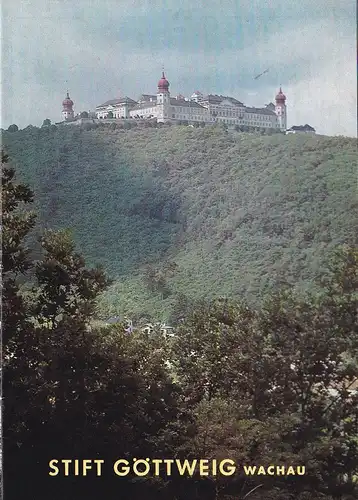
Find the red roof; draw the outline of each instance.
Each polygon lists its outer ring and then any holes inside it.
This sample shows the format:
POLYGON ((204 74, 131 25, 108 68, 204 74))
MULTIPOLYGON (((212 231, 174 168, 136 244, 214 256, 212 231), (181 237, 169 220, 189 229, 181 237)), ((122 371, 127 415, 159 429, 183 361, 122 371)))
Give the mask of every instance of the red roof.
POLYGON ((169 87, 169 83, 165 76, 164 71, 162 73, 162 78, 159 80, 158 85, 158 90, 168 91, 169 87))
POLYGON ((72 107, 74 104, 72 100, 71 100, 68 92, 67 91, 67 95, 66 97, 62 103, 64 107, 72 107))
POLYGON ((284 101, 286 100, 286 96, 283 94, 281 86, 278 93, 276 96, 276 101, 284 101))

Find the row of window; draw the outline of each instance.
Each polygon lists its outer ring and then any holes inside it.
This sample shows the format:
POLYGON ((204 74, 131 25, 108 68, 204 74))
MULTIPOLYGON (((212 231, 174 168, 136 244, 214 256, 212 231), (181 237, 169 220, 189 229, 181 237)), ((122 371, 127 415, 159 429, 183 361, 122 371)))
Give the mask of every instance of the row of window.
POLYGON ((249 117, 257 121, 267 121, 271 120, 271 116, 265 115, 255 115, 251 117, 249 117))
POLYGON ((238 116, 239 111, 226 111, 220 110, 222 111, 213 111, 213 115, 214 114, 218 116, 221 116, 234 117, 238 116))
MULTIPOLYGON (((239 112, 240 111, 216 111, 218 112, 213 112, 211 113, 215 116, 231 117, 235 118, 237 117, 242 118, 242 114, 240 117, 239 112)), ((246 113, 246 117, 247 116, 251 119, 258 121, 263 122, 271 121, 271 116, 267 115, 256 115, 250 116, 250 113, 246 113)))
MULTIPOLYGON (((193 119, 201 119, 200 117, 192 115, 193 112, 203 114, 203 110, 199 110, 194 108, 191 109, 186 107, 172 107, 171 110, 172 112, 183 113, 189 113, 193 119)), ((242 119, 243 116, 238 115, 238 111, 218 111, 212 114, 215 116, 226 117, 238 118, 242 119)), ((263 115, 257 115, 251 116, 247 114, 249 119, 261 122, 273 121, 272 120, 271 116, 263 115)), ((154 109, 143 109, 142 113, 146 114, 150 114, 154 113, 154 109)), ((121 113, 114 112, 114 117, 118 118, 125 115, 121 113)), ((105 110, 102 114, 103 118, 108 114, 105 110)), ((186 118, 180 115, 179 118, 184 119, 186 118)))
POLYGON ((172 112, 183 113, 187 112, 192 113, 194 112, 199 113, 203 113, 204 111, 204 110, 193 107, 192 109, 190 106, 186 107, 182 107, 178 106, 179 107, 172 107, 171 110, 172 112))
MULTIPOLYGON (((210 121, 214 121, 229 124, 237 124, 261 127, 263 126, 268 127, 279 127, 279 124, 275 122, 264 123, 257 119, 255 121, 249 120, 221 118, 209 118, 210 121)), ((174 119, 183 120, 206 121, 206 116, 192 115, 188 116, 188 114, 172 113, 172 118, 174 119)), ((136 117, 144 118, 149 116, 150 117, 155 117, 153 108, 149 112, 149 108, 148 110, 143 110, 141 115, 137 114, 136 117), (147 116, 142 116, 145 114, 147 116)), ((98 114, 98 118, 106 118, 108 113, 101 113, 103 114, 98 114)), ((120 118, 125 117, 118 113, 113 113, 114 118, 120 118)))
POLYGON ((182 115, 173 113, 172 115, 172 119, 173 118, 181 120, 190 120, 205 121, 206 119, 206 117, 194 115, 190 115, 190 117, 187 115, 182 115))
POLYGON ((215 118, 216 123, 217 122, 229 124, 235 124, 251 126, 262 127, 279 127, 279 123, 263 123, 258 121, 242 120, 232 120, 224 118, 222 119, 215 118))

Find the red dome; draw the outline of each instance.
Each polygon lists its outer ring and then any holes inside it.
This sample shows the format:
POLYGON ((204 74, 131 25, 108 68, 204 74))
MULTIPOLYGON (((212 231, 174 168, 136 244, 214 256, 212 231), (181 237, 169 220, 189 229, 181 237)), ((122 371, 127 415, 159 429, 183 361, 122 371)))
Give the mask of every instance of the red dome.
POLYGON ((69 94, 67 91, 67 95, 66 97, 62 103, 64 107, 72 107, 74 104, 72 100, 70 99, 69 94))
POLYGON ((278 94, 276 96, 276 100, 280 101, 284 101, 286 100, 286 96, 283 93, 281 87, 280 88, 278 94))
POLYGON ((158 85, 158 90, 161 90, 168 91, 169 87, 169 83, 165 76, 164 71, 162 73, 162 78, 159 80, 158 85))

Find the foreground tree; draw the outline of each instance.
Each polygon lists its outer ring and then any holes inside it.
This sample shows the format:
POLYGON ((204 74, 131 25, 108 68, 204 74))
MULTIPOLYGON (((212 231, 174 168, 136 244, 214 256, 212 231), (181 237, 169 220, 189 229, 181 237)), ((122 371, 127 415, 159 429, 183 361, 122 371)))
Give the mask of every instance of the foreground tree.
POLYGON ((192 443, 191 454, 214 457, 229 453, 239 464, 302 464, 306 466, 306 476, 298 478, 248 478, 243 475, 226 481, 226 491, 243 494, 261 483, 253 498, 267 498, 268 492, 277 487, 285 498, 303 498, 308 495, 321 495, 325 498, 353 498, 357 492, 358 452, 358 396, 357 391, 358 371, 357 286, 358 252, 353 249, 343 249, 335 265, 335 270, 320 296, 301 299, 289 293, 283 293, 271 298, 260 312, 226 301, 219 301, 194 311, 180 328, 174 346, 174 360, 176 372, 196 416, 198 431, 192 443), (228 416, 224 418, 222 408, 228 416))
POLYGON ((19 360, 25 355, 29 340, 27 333, 30 326, 28 319, 28 307, 23 297, 20 293, 19 277, 27 274, 32 266, 30 251, 24 242, 26 236, 35 224, 35 214, 26 209, 33 200, 33 194, 27 186, 19 185, 14 182, 15 171, 7 165, 9 157, 2 151, 2 272, 3 328, 2 335, 5 360, 15 357, 19 360))
MULTIPOLYGON (((170 454, 181 436, 176 429, 179 412, 177 390, 169 378, 165 364, 165 353, 154 340, 146 343, 135 335, 129 338, 120 324, 115 331, 98 331, 90 326, 97 296, 109 283, 102 270, 86 268, 84 260, 76 251, 68 232, 47 232, 41 242, 43 253, 40 260, 34 261, 24 242, 34 223, 33 215, 21 210, 21 204, 32 202, 32 192, 25 186, 14 183, 14 172, 3 165, 4 226, 4 283, 3 288, 4 332, 4 483, 6 498, 22 499, 31 496, 56 499, 85 497, 97 499, 103 490, 103 485, 96 477, 82 478, 49 477, 49 460, 67 458, 103 458, 108 465, 103 474, 106 487, 112 486, 106 497, 117 498, 118 484, 111 468, 111 461, 125 457, 170 454), (22 471, 21 481, 18 481, 18 470, 22 471), (26 288, 19 280, 26 280, 26 288)), ((151 497, 152 485, 132 483, 129 477, 121 482, 123 497, 136 495, 151 497)))
POLYGON ((17 132, 19 129, 17 125, 15 124, 13 124, 9 126, 7 130, 7 131, 12 133, 13 132, 17 132))
POLYGON ((28 187, 14 183, 14 171, 7 167, 7 157, 3 155, 3 325, 4 351, 4 484, 7 499, 48 498, 56 499, 97 498, 105 492, 106 498, 142 498, 161 500, 229 500, 247 498, 251 500, 352 500, 357 497, 358 417, 357 391, 353 391, 358 376, 357 361, 358 334, 357 329, 357 251, 345 248, 327 272, 319 294, 302 298, 286 292, 271 297, 260 311, 227 300, 193 304, 185 297, 179 299, 177 316, 180 320, 176 337, 163 339, 160 334, 127 333, 121 324, 98 330, 92 322, 97 296, 110 283, 100 268, 88 269, 67 231, 45 233, 41 240, 41 254, 36 261, 26 242, 35 220, 28 207, 34 197, 28 187), (168 458, 232 458, 240 465, 306 465, 306 476, 246 476, 241 466, 233 477, 206 477, 116 478, 110 466, 115 459, 135 457, 168 458), (102 458, 106 464, 101 477, 49 477, 49 459, 102 458))
POLYGON ((42 127, 46 127, 51 126, 51 120, 47 118, 43 120, 43 122, 42 127))

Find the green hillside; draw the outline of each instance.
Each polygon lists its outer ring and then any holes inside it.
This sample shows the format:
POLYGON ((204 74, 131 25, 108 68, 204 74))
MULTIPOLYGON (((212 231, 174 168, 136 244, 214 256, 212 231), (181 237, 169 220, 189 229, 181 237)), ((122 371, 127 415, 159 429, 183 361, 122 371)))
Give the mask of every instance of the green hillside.
POLYGON ((41 226, 70 227, 82 253, 87 257, 88 264, 102 263, 116 281, 99 304, 104 316, 127 313, 165 318, 182 295, 193 298, 223 295, 244 296, 251 301, 259 301, 269 288, 282 281, 304 287, 323 270, 323 262, 339 244, 354 242, 357 226, 357 161, 356 140, 342 137, 265 135, 228 132, 218 127, 195 128, 187 127, 134 128, 127 130, 109 125, 91 129, 76 127, 30 127, 17 132, 3 132, 3 144, 17 170, 18 180, 28 182, 34 191, 41 226))

